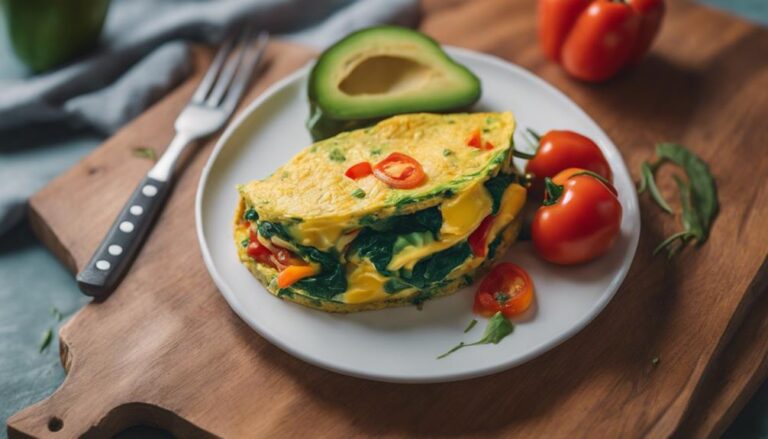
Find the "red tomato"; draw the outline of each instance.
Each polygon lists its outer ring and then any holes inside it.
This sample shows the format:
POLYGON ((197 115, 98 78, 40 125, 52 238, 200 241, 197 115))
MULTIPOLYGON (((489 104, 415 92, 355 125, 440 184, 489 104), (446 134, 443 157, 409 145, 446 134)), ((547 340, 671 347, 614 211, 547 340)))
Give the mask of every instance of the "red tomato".
POLYGON ((615 190, 611 184, 582 169, 571 168, 563 171, 547 182, 547 196, 543 206, 538 209, 533 221, 531 231, 533 243, 539 255, 549 262, 565 265, 587 262, 605 253, 614 243, 620 232, 622 209, 615 190))
POLYGON ((526 271, 517 265, 510 263, 502 263, 497 265, 485 276, 476 292, 473 311, 480 315, 489 317, 500 311, 507 317, 513 317, 522 313, 530 307, 534 297, 532 281, 526 271))
POLYGON ((545 54, 551 59, 562 64, 566 71, 576 78, 587 81, 600 81, 610 78, 625 66, 638 61, 647 51, 658 32, 664 12, 664 0, 628 0, 624 1, 602 0, 538 0, 538 30, 540 43, 545 54))
POLYGON ((250 230, 249 243, 246 251, 249 256, 258 262, 279 270, 291 265, 307 265, 306 262, 287 249, 274 245, 275 253, 260 242, 257 237, 257 233, 253 230, 250 230))
POLYGON ((258 262, 272 267, 277 269, 277 266, 273 260, 271 251, 267 247, 263 245, 257 240, 251 240, 248 245, 247 250, 247 254, 252 258, 258 262))
POLYGON ((380 180, 392 188, 401 189, 411 189, 419 186, 426 180, 426 176, 420 163, 413 158, 405 154, 395 152, 376 164, 373 170, 374 175, 380 180))
POLYGON ((539 195, 543 192, 544 187, 543 182, 546 177, 553 177, 562 171, 569 168, 580 168, 594 172, 612 182, 612 172, 608 163, 598 146, 590 139, 575 132, 563 130, 552 130, 543 135, 539 142, 539 147, 534 157, 528 161, 525 171, 534 175, 534 187, 532 192, 539 195))
POLYGON ((485 217, 479 226, 469 235, 468 242, 474 255, 478 257, 485 257, 487 253, 487 243, 488 235, 495 217, 491 215, 485 217))
POLYGON ((352 166, 345 171, 345 176, 353 180, 357 180, 365 177, 369 175, 373 172, 371 164, 368 162, 361 162, 352 166))

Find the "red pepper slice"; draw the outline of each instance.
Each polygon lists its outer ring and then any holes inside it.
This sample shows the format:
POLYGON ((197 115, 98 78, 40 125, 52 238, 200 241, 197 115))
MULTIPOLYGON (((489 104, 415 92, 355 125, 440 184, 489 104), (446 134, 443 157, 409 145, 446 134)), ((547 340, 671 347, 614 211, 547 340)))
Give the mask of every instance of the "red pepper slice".
POLYGON ((476 293, 473 310, 477 314, 489 317, 500 311, 507 317, 513 317, 526 311, 532 303, 534 297, 532 281, 526 271, 517 265, 510 263, 502 263, 495 266, 483 279, 476 293))
POLYGON ((481 149, 482 147, 482 140, 481 135, 479 130, 474 130, 471 134, 467 141, 467 146, 476 148, 481 149))
POLYGON ((420 163, 412 157, 402 153, 395 152, 376 164, 373 170, 374 175, 381 181, 393 188, 400 189, 411 189, 419 186, 425 182, 426 176, 420 163))
POLYGON ((480 224, 472 233, 468 238, 468 242, 474 255, 478 257, 485 257, 487 253, 487 241, 490 230, 496 216, 490 215, 483 219, 483 220, 480 224))
POLYGON ((373 172, 371 164, 368 162, 361 162, 352 166, 345 171, 345 176, 353 180, 357 180, 365 177, 372 174, 373 172))
POLYGON ((487 141, 483 142, 482 137, 479 130, 474 130, 471 134, 467 141, 467 146, 479 149, 490 150, 494 148, 494 145, 490 142, 487 141))

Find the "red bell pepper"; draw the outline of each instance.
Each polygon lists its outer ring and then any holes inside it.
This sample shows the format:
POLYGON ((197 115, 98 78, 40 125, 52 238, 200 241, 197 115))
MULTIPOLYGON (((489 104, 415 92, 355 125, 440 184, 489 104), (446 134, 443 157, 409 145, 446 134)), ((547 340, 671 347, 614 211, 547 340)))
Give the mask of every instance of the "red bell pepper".
POLYGON ((646 53, 659 30, 665 9, 664 0, 538 0, 538 30, 541 47, 548 58, 561 64, 570 75, 585 81, 603 81, 613 76, 624 67, 636 63, 646 53))

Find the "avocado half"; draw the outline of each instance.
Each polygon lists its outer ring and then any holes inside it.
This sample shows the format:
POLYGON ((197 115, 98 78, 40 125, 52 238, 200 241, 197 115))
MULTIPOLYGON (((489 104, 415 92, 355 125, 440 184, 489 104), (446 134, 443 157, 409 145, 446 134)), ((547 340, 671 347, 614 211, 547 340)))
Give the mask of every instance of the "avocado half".
POLYGON ((451 59, 434 40, 419 32, 398 26, 377 26, 364 29, 350 34, 326 50, 319 58, 311 72, 308 84, 308 94, 310 105, 310 115, 307 125, 314 140, 322 140, 340 132, 368 126, 392 115, 417 112, 456 112, 465 110, 477 101, 482 93, 479 79, 465 67, 451 59))

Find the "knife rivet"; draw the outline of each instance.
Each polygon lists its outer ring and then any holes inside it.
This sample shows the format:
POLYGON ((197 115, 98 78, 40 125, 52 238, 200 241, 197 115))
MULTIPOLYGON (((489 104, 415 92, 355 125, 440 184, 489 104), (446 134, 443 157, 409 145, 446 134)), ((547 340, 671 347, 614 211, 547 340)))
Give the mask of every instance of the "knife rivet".
POLYGON ((156 186, 150 185, 146 185, 142 188, 142 192, 145 196, 149 197, 153 197, 157 194, 158 190, 156 186))
POLYGON ((131 214, 135 216, 139 216, 143 214, 143 207, 139 205, 132 205, 129 210, 131 214))
POLYGON ((111 265, 108 261, 104 260, 100 260, 96 262, 96 268, 102 271, 106 271, 110 269, 111 265))
POLYGON ((131 233, 134 229, 134 224, 128 221, 124 221, 120 223, 119 228, 122 232, 127 233, 131 233))
POLYGON ((109 254, 114 256, 118 256, 123 253, 123 248, 119 245, 109 245, 108 250, 109 254))

